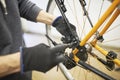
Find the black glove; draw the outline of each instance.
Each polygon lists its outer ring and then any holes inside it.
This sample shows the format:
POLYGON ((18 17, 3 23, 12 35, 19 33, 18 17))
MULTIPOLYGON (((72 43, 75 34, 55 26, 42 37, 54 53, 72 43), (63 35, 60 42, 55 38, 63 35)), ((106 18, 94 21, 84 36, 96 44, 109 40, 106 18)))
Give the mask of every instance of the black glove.
POLYGON ((55 66, 60 62, 64 61, 65 59, 64 54, 63 54, 65 49, 68 47, 63 45, 58 45, 52 48, 51 48, 48 46, 44 44, 40 44, 34 47, 26 48, 25 47, 23 48, 21 48, 21 69, 23 72, 26 71, 35 70, 43 72, 46 72, 55 66))
POLYGON ((72 32, 70 30, 68 26, 67 25, 67 24, 61 16, 59 17, 58 17, 53 21, 52 26, 56 28, 58 31, 59 32, 64 36, 62 39, 63 43, 69 43, 75 40, 75 39, 79 39, 78 38, 75 26, 70 23, 70 25, 72 32), (74 34, 72 34, 73 31, 74 34))

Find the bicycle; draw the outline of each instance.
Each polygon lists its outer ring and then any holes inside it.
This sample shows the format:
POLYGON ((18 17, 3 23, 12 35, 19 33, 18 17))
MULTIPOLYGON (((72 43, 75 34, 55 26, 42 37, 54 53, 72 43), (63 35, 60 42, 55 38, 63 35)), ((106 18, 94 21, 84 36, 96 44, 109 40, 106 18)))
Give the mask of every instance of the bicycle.
MULTIPOLYGON (((118 18, 118 22, 114 23, 113 23, 116 19, 120 13, 120 9, 119 4, 120 4, 120 0, 103 0, 99 1, 101 4, 102 7, 104 3, 108 3, 110 7, 105 7, 107 8, 103 10, 103 12, 106 11, 103 15, 102 12, 102 10, 98 11, 101 13, 97 16, 101 19, 95 19, 95 18, 91 20, 91 17, 88 16, 91 15, 87 11, 92 8, 90 8, 90 2, 94 2, 98 5, 95 1, 98 1, 96 0, 49 0, 49 1, 47 9, 48 12, 55 15, 56 14, 61 14, 59 6, 61 5, 63 9, 62 17, 63 15, 63 18, 66 14, 68 18, 71 17, 73 18, 68 20, 73 23, 76 26, 77 32, 80 38, 80 42, 79 45, 82 46, 86 47, 86 45, 88 46, 90 50, 87 50, 88 53, 94 57, 100 62, 107 67, 108 70, 112 70, 115 68, 115 64, 119 66, 120 66, 120 60, 116 58, 118 57, 117 56, 115 52, 116 51, 110 51, 111 47, 117 45, 114 42, 116 42, 118 45, 119 41, 117 42, 115 40, 113 43, 110 43, 105 44, 105 42, 111 41, 109 39, 108 41, 110 35, 113 36, 108 32, 106 32, 108 29, 108 27, 110 32, 115 27, 117 27, 118 29, 119 24, 117 25, 114 24, 119 23, 120 19, 119 21, 120 18, 118 18), (95 52, 99 53, 96 51, 91 49, 96 49, 105 56, 106 60, 106 61, 98 56, 98 54, 93 53, 95 52), (86 34, 85 32, 84 35, 81 34, 85 28, 87 26, 86 34), (87 22, 86 17, 83 17, 83 14, 87 16, 88 20, 87 22), (109 44, 110 48, 106 48, 106 44, 107 45, 109 44), (83 25, 83 28, 78 27, 79 25, 83 25), (103 35, 105 32, 110 34, 107 35, 103 35), (71 13, 74 14, 75 17, 71 16, 71 13), (66 12, 66 9, 67 9, 68 12, 69 10, 69 13, 66 12), (78 13, 76 9, 80 9, 82 10, 78 10, 78 13), (112 24, 113 27, 109 28, 112 24), (86 5, 86 2, 88 2, 88 5, 86 5), (78 20, 74 21, 74 18, 78 20), (70 10, 74 10, 75 11, 70 11, 70 10), (93 23, 96 23, 94 26, 93 23), (115 44, 115 45, 111 45, 111 44, 115 44), (113 15, 110 17, 108 16, 113 15), (105 48, 106 50, 102 49, 105 48), (102 28, 99 27, 103 26, 102 27, 102 28), (78 19, 79 16, 79 21, 78 19), (90 26, 92 27, 87 27, 90 26), (66 8, 65 10, 65 6, 66 8), (87 6, 87 10, 86 8, 87 6), (96 22, 97 20, 97 24, 96 22), (102 15, 104 16, 101 16, 102 15), (84 20, 81 20, 82 19, 84 20), (103 47, 100 47, 101 46, 103 47), (106 65, 107 64, 109 65, 106 65)), ((54 28, 50 27, 47 26, 46 29, 47 35, 49 35, 54 40, 58 42, 58 43, 62 43, 60 40, 61 36, 62 37, 54 28)), ((97 65, 96 65, 93 67, 87 64, 80 61, 79 57, 76 56, 77 53, 80 49, 75 48, 72 52, 74 55, 74 56, 73 60, 77 63, 83 66, 84 68, 89 70, 88 68, 94 69, 97 65)), ((95 70, 93 70, 94 73, 105 79, 115 80, 110 76, 114 76, 113 75, 109 76, 103 73, 104 75, 99 74, 99 73, 99 69, 97 74, 96 70, 97 71, 96 67, 95 70)), ((115 47, 111 49, 115 50, 116 48, 116 50, 120 49, 119 46, 117 48, 115 47)), ((94 65, 91 63, 94 61, 89 61, 87 62, 92 64, 90 65, 94 65)), ((96 79, 94 80, 98 79, 98 80, 102 78, 94 78, 91 80, 96 79)), ((72 80, 72 78, 67 78, 70 80, 72 80)), ((115 78, 118 79, 120 79, 120 77, 115 78)), ((116 32, 112 32, 115 33, 119 34, 116 32)), ((100 9, 104 9, 102 8, 100 7, 100 9)), ((51 46, 51 42, 49 42, 51 46)), ((100 53, 99 55, 101 56, 100 53)), ((96 8, 95 6, 94 8, 96 8)), ((118 36, 120 35, 116 35, 118 36)), ((101 70, 100 72, 101 74, 101 70)), ((85 73, 87 73, 86 71, 85 73)), ((68 75, 67 77, 69 77, 68 75)), ((79 77, 78 79, 80 79, 79 77)))

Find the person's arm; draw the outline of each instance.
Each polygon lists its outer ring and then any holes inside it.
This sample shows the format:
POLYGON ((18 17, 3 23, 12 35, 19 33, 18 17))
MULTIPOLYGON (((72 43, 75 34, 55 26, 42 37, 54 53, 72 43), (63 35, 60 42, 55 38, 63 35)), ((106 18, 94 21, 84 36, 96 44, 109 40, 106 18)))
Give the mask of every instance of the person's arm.
POLYGON ((48 71, 59 63, 64 61, 65 59, 64 54, 63 54, 65 50, 69 45, 64 44, 62 45, 58 45, 54 47, 50 47, 47 45, 42 43, 35 46, 31 47, 22 47, 20 48, 20 52, 8 55, 2 56, 0 56, 0 78, 3 77, 8 76, 6 75, 12 74, 17 72, 21 72, 22 75, 25 72, 35 70, 39 71, 44 72, 44 73, 48 71))
POLYGON ((41 22, 47 24, 52 24, 53 21, 56 17, 48 13, 40 8, 30 1, 28 0, 18 0, 19 5, 19 9, 21 17, 26 18, 28 20, 36 22, 41 22))
POLYGON ((18 53, 20 52, 9 55, 4 56, 0 56, 0 77, 3 77, 10 74, 15 73, 20 71, 20 53, 18 53))
POLYGON ((41 10, 38 15, 36 19, 38 21, 36 22, 41 22, 46 24, 51 25, 56 18, 56 17, 42 10, 41 10))

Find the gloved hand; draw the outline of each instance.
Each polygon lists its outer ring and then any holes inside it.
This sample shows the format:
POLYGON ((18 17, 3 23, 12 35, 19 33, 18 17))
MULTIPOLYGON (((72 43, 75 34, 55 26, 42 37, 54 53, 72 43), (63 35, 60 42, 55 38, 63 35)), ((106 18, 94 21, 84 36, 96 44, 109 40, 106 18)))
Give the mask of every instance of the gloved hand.
POLYGON ((73 39, 78 39, 77 32, 76 31, 76 27, 72 24, 70 22, 70 26, 72 30, 72 32, 70 30, 63 18, 61 16, 59 17, 58 17, 53 21, 52 26, 56 28, 58 31, 59 32, 64 36, 62 39, 63 43, 69 43, 73 41, 75 40, 73 39), (74 35, 72 34, 73 31, 74 35))
POLYGON ((65 59, 64 54, 63 54, 65 49, 68 47, 63 45, 58 45, 52 48, 51 48, 48 46, 44 44, 40 44, 38 45, 33 47, 27 48, 23 47, 22 49, 21 47, 21 68, 22 72, 26 71, 35 70, 43 72, 46 72, 55 66, 60 62, 64 61, 65 59))

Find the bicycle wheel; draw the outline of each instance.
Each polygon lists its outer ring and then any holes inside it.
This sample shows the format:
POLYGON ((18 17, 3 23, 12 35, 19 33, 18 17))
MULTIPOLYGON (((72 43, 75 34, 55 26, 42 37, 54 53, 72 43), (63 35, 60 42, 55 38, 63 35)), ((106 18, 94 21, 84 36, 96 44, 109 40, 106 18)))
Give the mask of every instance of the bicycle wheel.
MULTIPOLYGON (((76 27, 77 32, 80 39, 82 40, 88 33, 92 28, 89 22, 84 14, 84 13, 80 4, 79 0, 64 0, 64 3, 67 10, 67 12, 65 13, 70 23, 74 24, 76 27)), ((117 43, 120 43, 120 35, 119 33, 120 27, 118 27, 120 24, 120 17, 118 17, 114 23, 111 26, 106 33, 106 34, 103 35, 104 39, 103 43, 98 45, 102 45, 100 46, 104 47, 109 50, 110 49, 117 50, 117 52, 120 48, 120 45, 117 43)), ((105 0, 85 0, 87 5, 85 6, 88 12, 93 25, 97 22, 103 13, 108 7, 111 3, 109 1, 105 0)), ((76 67, 71 70, 70 71, 73 76, 75 79, 76 80, 102 80, 101 78, 94 74, 89 71, 87 71, 81 68, 76 67)), ((106 69, 103 65, 96 60, 91 57, 89 57, 87 62, 95 67, 108 74, 111 76, 116 77, 114 78, 120 79, 119 74, 118 72, 111 72, 106 69)), ((47 35, 49 35, 51 38, 59 43, 61 43, 61 41, 60 39, 62 35, 57 32, 55 28, 52 27, 47 25, 46 29, 47 35)), ((61 15, 61 14, 55 2, 55 0, 49 0, 47 8, 47 12, 48 12, 57 16, 61 15)), ((95 53, 100 56, 104 58, 98 51, 94 50, 95 53)), ((93 37, 87 42, 89 43, 93 38, 93 37)), ((101 26, 103 27, 105 24, 105 23, 101 26)), ((101 28, 97 31, 99 31, 103 28, 101 28)), ((48 43, 51 45, 51 42, 48 43)))

